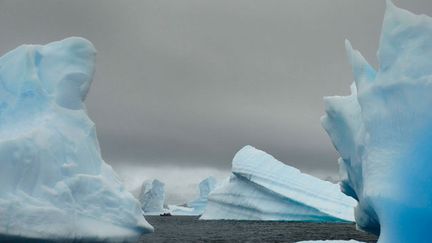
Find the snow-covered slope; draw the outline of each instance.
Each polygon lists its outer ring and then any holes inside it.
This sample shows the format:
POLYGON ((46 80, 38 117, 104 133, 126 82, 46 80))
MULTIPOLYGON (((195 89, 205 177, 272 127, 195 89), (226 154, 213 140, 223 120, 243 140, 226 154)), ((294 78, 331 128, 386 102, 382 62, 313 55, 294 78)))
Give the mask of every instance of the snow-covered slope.
POLYGON ((338 185, 302 173, 298 170, 282 163, 264 152, 247 145, 237 153, 233 159, 232 174, 223 184, 210 193, 207 207, 201 219, 227 219, 250 220, 274 220, 297 221, 354 221, 353 208, 356 204, 355 200, 346 196, 340 192, 338 185))
POLYGON ((326 116, 322 118, 322 123, 332 140, 341 157, 339 161, 343 180, 341 185, 343 192, 357 199, 359 203, 354 213, 358 227, 364 230, 380 234, 379 242, 429 242, 431 238, 432 210, 432 93, 432 19, 424 15, 416 15, 396 7, 388 0, 384 20, 378 54, 379 68, 376 72, 358 51, 352 49, 350 43, 346 43, 347 52, 353 68, 355 82, 350 96, 342 97, 337 96, 325 98, 326 116))
POLYGON ((152 180, 147 180, 143 182, 139 196, 139 201, 141 202, 141 206, 145 214, 158 214, 163 212, 163 208, 165 200, 165 196, 164 183, 156 179, 152 180))
POLYGON ((53 239, 121 239, 138 236, 153 229, 144 219, 139 203, 122 185, 111 167, 104 162, 101 156, 94 123, 87 116, 84 101, 93 78, 95 55, 95 50, 92 44, 85 39, 73 37, 46 45, 23 45, 0 58, 0 235, 53 239))

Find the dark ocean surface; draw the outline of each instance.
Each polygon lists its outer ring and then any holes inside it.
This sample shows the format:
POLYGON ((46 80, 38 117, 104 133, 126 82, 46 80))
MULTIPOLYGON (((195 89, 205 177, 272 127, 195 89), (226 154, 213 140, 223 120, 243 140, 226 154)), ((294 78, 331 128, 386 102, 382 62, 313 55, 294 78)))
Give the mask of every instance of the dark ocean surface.
POLYGON ((309 223, 287 222, 249 221, 229 221, 231 220, 216 221, 198 220, 198 217, 178 216, 165 217, 155 216, 146 216, 147 221, 154 226, 155 232, 151 234, 146 234, 141 237, 140 242, 295 242, 305 240, 347 240, 352 239, 365 242, 376 242, 377 236, 361 232, 356 230, 355 225, 350 223, 309 223))

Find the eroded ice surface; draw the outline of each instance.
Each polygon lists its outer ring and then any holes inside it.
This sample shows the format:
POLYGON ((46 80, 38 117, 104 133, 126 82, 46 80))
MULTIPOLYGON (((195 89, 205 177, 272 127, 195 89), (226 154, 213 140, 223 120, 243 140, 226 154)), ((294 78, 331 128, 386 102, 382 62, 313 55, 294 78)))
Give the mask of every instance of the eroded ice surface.
POLYGON ((152 231, 152 227, 144 219, 139 203, 122 185, 111 167, 104 162, 101 156, 94 123, 87 116, 84 102, 93 77, 95 58, 95 50, 92 44, 85 39, 73 37, 46 45, 23 45, 0 58, 0 235, 17 236, 32 238, 77 239, 121 239, 138 236, 143 233, 152 231))
POLYGON ((424 15, 416 15, 396 7, 388 0, 383 24, 378 54, 379 68, 376 72, 358 51, 353 50, 349 42, 345 45, 353 68, 354 82, 351 96, 344 96, 325 97, 326 115, 322 119, 323 126, 328 133, 340 155, 339 163, 342 176, 341 188, 343 192, 357 199, 359 203, 355 211, 355 216, 358 227, 364 230, 379 234, 379 242, 429 242, 432 236, 430 229, 432 222, 432 102, 432 19, 424 15))
POLYGON ((156 179, 152 180, 147 180, 143 182, 139 196, 139 200, 142 208, 145 214, 158 214, 162 213, 164 209, 165 195, 164 183, 156 179))
POLYGON ((317 222, 334 221, 354 221, 353 209, 356 204, 355 200, 341 193, 338 185, 328 182, 300 172, 299 170, 284 164, 266 153, 247 145, 234 156, 232 167, 232 175, 209 194, 207 207, 201 219, 225 219, 248 220, 273 220, 296 221, 313 221, 317 222))

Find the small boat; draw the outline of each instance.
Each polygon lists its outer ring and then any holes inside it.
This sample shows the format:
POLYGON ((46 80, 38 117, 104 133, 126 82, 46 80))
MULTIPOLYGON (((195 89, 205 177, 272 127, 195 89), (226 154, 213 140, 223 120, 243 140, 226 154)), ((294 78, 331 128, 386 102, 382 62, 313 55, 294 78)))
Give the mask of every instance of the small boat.
POLYGON ((161 214, 159 215, 161 216, 173 216, 169 213, 163 213, 161 214))

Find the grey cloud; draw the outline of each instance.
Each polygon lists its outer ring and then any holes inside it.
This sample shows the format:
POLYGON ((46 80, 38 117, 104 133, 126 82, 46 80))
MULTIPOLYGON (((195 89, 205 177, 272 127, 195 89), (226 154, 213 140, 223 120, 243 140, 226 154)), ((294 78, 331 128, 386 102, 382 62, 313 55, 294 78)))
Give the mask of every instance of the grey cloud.
MULTIPOLYGON (((319 123, 319 118, 323 113, 322 96, 347 93, 352 76, 344 51, 344 39, 348 38, 376 67, 375 53, 378 46, 379 34, 384 11, 384 1, 368 0, 292 0, 240 1, 222 0, 122 1, 4 0, 0 2, 0 28, 1 32, 0 51, 5 52, 22 43, 45 43, 74 35, 85 37, 94 43, 98 51, 96 76, 87 101, 89 113, 96 124, 103 154, 107 162, 114 164, 130 163, 148 166, 155 164, 213 167, 227 169, 235 152, 245 145, 250 144, 270 153, 282 161, 307 171, 320 170, 335 174, 337 155, 319 123)), ((428 0, 400 0, 395 3, 414 12, 432 15, 432 3, 428 0)))

